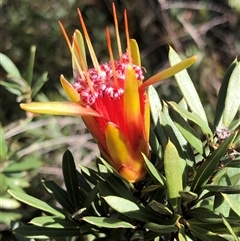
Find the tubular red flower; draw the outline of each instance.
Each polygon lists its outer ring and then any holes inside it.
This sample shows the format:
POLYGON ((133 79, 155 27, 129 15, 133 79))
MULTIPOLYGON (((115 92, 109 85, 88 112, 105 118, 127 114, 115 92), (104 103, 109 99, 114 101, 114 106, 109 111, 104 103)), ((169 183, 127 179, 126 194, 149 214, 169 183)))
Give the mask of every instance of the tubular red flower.
POLYGON ((110 62, 99 64, 92 45, 83 18, 79 9, 78 12, 84 35, 93 64, 94 68, 88 68, 86 60, 83 38, 80 31, 76 30, 73 36, 73 43, 71 44, 61 23, 60 26, 66 39, 69 48, 72 55, 74 82, 72 85, 61 75, 61 84, 68 95, 71 101, 62 108, 59 103, 38 103, 22 104, 21 107, 26 110, 37 113, 67 114, 77 115, 77 112, 82 117, 87 127, 97 142, 100 150, 106 159, 124 178, 130 182, 135 182, 140 180, 145 176, 146 172, 142 153, 149 157, 149 146, 150 110, 146 87, 152 84, 171 76, 194 63, 195 58, 189 59, 158 74, 143 83, 145 70, 141 67, 140 55, 136 41, 129 38, 127 14, 124 10, 124 16, 127 47, 127 51, 123 54, 119 35, 118 24, 115 6, 113 3, 113 12, 119 59, 115 60, 113 54, 110 35, 108 29, 106 30, 107 42, 110 58, 110 62))

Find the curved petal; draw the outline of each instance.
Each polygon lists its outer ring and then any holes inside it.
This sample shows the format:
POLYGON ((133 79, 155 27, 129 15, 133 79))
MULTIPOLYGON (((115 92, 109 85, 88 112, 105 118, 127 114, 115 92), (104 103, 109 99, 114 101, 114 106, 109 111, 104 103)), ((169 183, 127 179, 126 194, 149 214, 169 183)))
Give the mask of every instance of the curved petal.
POLYGON ((70 100, 77 103, 81 100, 80 97, 79 93, 75 90, 71 84, 65 79, 63 75, 62 76, 61 74, 60 79, 61 84, 69 98, 70 98, 70 100))
POLYGON ((185 69, 189 67, 196 61, 197 57, 198 56, 194 56, 192 57, 187 59, 177 64, 162 71, 151 77, 140 86, 139 89, 142 90, 149 86, 150 85, 154 84, 168 78, 185 69))
POLYGON ((124 82, 124 104, 123 108, 125 120, 125 124, 127 131, 127 136, 129 140, 133 145, 137 143, 139 139, 139 135, 142 136, 143 134, 143 128, 142 117, 141 113, 140 100, 138 86, 138 81, 137 81, 135 73, 132 67, 129 65, 126 70, 126 78, 124 82))
POLYGON ((34 113, 41 114, 61 115, 78 116, 94 116, 98 117, 102 116, 92 109, 88 107, 84 107, 76 103, 70 102, 32 102, 30 103, 21 103, 20 106, 23 110, 34 113))
POLYGON ((131 56, 133 60, 133 63, 141 67, 141 61, 140 54, 137 42, 135 39, 130 39, 130 46, 131 52, 131 56))
POLYGON ((132 147, 129 141, 119 128, 114 124, 109 122, 107 125, 105 133, 107 146, 110 155, 113 162, 113 167, 127 180, 131 182, 136 182, 134 181, 138 180, 144 176, 141 174, 145 172, 142 170, 145 170, 143 160, 140 152, 138 153, 134 153, 137 151, 132 149, 132 147))

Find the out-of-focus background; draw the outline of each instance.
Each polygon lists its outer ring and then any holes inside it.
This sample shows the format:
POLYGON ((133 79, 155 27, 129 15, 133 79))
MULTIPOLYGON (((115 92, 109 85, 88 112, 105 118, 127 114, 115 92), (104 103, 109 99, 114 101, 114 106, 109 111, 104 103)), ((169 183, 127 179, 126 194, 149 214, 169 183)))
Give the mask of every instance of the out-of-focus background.
MULTIPOLYGON (((184 58, 189 57, 195 54, 199 57, 197 63, 189 69, 189 73, 192 78, 207 112, 210 122, 216 103, 216 98, 224 73, 227 68, 240 52, 240 0, 204 0, 198 1, 160 0, 116 1, 120 31, 123 47, 126 47, 123 17, 123 11, 127 8, 129 23, 130 37, 136 39, 139 45, 143 67, 147 70, 147 77, 169 66, 168 61, 168 50, 170 45, 184 58)), ((36 45, 36 57, 34 65, 33 80, 41 77, 43 73, 48 72, 48 80, 44 85, 37 100, 62 100, 66 98, 59 84, 59 77, 62 73, 68 80, 72 79, 71 57, 65 41, 59 28, 58 21, 61 20, 70 38, 75 29, 81 29, 76 8, 80 8, 86 23, 97 57, 100 62, 108 61, 109 57, 106 45, 105 29, 106 25, 113 31, 113 22, 111 0, 30 0, 0 0, 2 6, 0 20, 1 27, 0 36, 1 41, 0 52, 8 56, 17 67, 22 76, 26 74, 29 57, 29 50, 32 45, 36 45)), ((98 150, 79 118, 67 117, 37 117, 30 123, 26 124, 26 115, 19 107, 18 99, 4 87, 0 85, 0 117, 4 135, 1 141, 5 143, 7 156, 2 156, 0 165, 2 170, 8 165, 25 163, 30 166, 29 170, 21 168, 19 172, 6 171, 1 174, 1 196, 7 200, 11 197, 5 192, 9 188, 20 188, 37 197, 48 200, 40 183, 41 177, 50 178, 61 181, 61 157, 64 149, 68 148, 72 150, 78 163, 91 165, 91 160, 98 155, 98 150), (21 183, 15 185, 16 180, 21 183)), ((36 211, 19 204, 13 203, 11 207, 2 205, 0 212, 0 230, 3 234, 10 226, 10 219, 27 222, 34 216, 36 211)), ((173 79, 165 82, 157 88, 163 99, 179 101, 180 96, 173 79)), ((6 72, 0 66, 0 80, 6 80, 6 72)))

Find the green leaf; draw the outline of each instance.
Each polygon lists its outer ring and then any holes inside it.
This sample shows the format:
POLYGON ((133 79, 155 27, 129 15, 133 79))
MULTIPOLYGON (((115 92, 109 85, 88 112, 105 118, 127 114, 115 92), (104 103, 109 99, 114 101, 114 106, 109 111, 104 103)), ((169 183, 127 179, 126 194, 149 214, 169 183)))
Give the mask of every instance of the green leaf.
POLYGON ((197 114, 193 112, 189 112, 175 103, 176 102, 171 101, 167 103, 182 116, 192 121, 200 127, 204 134, 209 134, 207 135, 213 136, 213 134, 207 123, 197 114))
POLYGON ((235 194, 239 194, 240 192, 240 186, 232 186, 228 185, 230 186, 213 185, 207 185, 203 187, 205 189, 210 191, 211 192, 219 193, 222 192, 220 193, 235 194))
POLYGON ((60 218, 65 218, 65 215, 57 210, 53 208, 45 202, 31 196, 25 193, 19 191, 13 190, 8 190, 8 191, 12 196, 18 200, 27 204, 31 206, 46 212, 49 213, 50 213, 60 218))
POLYGON ((237 132, 236 132, 224 141, 211 155, 207 157, 198 170, 196 175, 194 179, 191 187, 191 191, 197 193, 208 181, 211 177, 215 169, 215 168, 227 150, 229 146, 235 138, 237 134, 237 132))
POLYGON ((186 206, 186 205, 194 200, 196 200, 198 196, 197 194, 189 191, 180 191, 179 193, 182 198, 183 202, 183 205, 186 206))
POLYGON ((77 177, 77 173, 73 157, 70 151, 68 150, 66 150, 63 156, 62 164, 62 168, 63 172, 64 180, 68 195, 72 204, 76 210, 80 208, 79 196, 78 181, 77 177))
POLYGON ((154 232, 162 234, 166 233, 168 234, 172 232, 175 232, 179 229, 176 226, 172 225, 161 225, 154 223, 149 223, 151 222, 144 224, 144 228, 148 229, 154 232))
POLYGON ((79 236, 81 233, 81 229, 80 231, 79 227, 67 227, 63 229, 55 228, 39 227, 30 225, 28 226, 21 226, 15 229, 14 232, 20 235, 31 238, 43 239, 47 239, 53 237, 70 237, 79 236))
POLYGON ((97 198, 97 195, 99 191, 98 188, 97 184, 88 194, 84 202, 83 206, 87 208, 85 209, 89 209, 89 208, 94 200, 97 198))
POLYGON ((185 229, 184 225, 180 224, 179 227, 180 225, 178 233, 178 240, 181 241, 187 241, 187 238, 185 234, 185 229))
POLYGON ((10 76, 18 77, 21 78, 21 75, 19 71, 13 62, 5 55, 4 54, 0 53, 0 63, 3 68, 8 74, 10 76))
POLYGON ((198 153, 203 154, 203 146, 202 142, 200 138, 196 132, 187 122, 187 121, 178 114, 176 112, 172 111, 172 115, 174 123, 178 129, 182 134, 186 140, 190 143, 191 146, 195 148, 195 149, 198 153))
POLYGON ((37 79, 37 80, 32 87, 32 92, 31 97, 34 98, 39 91, 40 91, 42 87, 45 83, 46 82, 48 81, 48 74, 49 73, 45 72, 41 75, 41 77, 37 79))
POLYGON ((76 224, 75 223, 70 221, 71 220, 61 219, 57 217, 43 216, 41 217, 37 217, 32 219, 29 223, 37 226, 51 228, 56 228, 63 229, 68 227, 69 228, 76 228, 76 224))
POLYGON ((240 89, 240 62, 238 62, 231 75, 228 85, 227 93, 226 94, 225 105, 223 113, 222 120, 223 125, 228 127, 231 123, 236 115, 239 110, 240 112, 240 95, 239 97, 240 89))
MULTIPOLYGON (((194 86, 192 81, 187 72, 187 70, 183 70, 175 75, 176 80, 181 91, 188 105, 192 111, 194 113, 198 115, 196 116, 200 116, 204 123, 207 124, 208 123, 206 115, 199 97, 197 92, 194 86)), ((180 62, 181 62, 181 60, 177 53, 170 47, 169 53, 169 57, 170 65, 172 66, 180 62)))
POLYGON ((75 211, 74 208, 71 203, 69 199, 68 195, 66 191, 60 187, 53 181, 52 180, 48 181, 44 179, 42 181, 43 185, 47 191, 61 206, 71 214, 75 211))
POLYGON ((189 215, 205 223, 222 223, 222 220, 220 216, 214 213, 208 209, 203 207, 196 207, 198 208, 194 208, 189 211, 189 215))
POLYGON ((26 78, 25 78, 27 82, 29 85, 30 87, 31 85, 33 76, 33 72, 35 57, 36 50, 36 46, 32 45, 30 49, 30 56, 29 60, 26 74, 26 78))
POLYGON ((8 188, 8 177, 2 173, 0 171, 0 194, 3 194, 8 188))
MULTIPOLYGON (((20 220, 22 216, 22 214, 15 212, 17 211, 12 211, 14 212, 7 210, 9 211, 4 211, 0 210, 1 224, 5 224, 9 226, 10 226, 12 221, 15 220, 20 220)), ((1 234, 0 236, 1 238, 1 234)))
MULTIPOLYGON (((228 233, 228 229, 226 227, 223 223, 217 223, 211 222, 211 226, 209 222, 203 222, 198 220, 194 218, 191 219, 187 221, 190 225, 194 225, 206 230, 208 230, 212 232, 220 234, 224 234, 228 233)), ((232 222, 231 221, 231 226, 235 233, 239 233, 240 231, 240 227, 239 218, 236 222, 236 220, 232 222)))
POLYGON ((0 151, 1 149, 0 154, 0 163, 1 163, 6 160, 7 156, 6 158, 7 154, 7 149, 8 151, 7 145, 5 141, 4 131, 0 122, 0 151))
POLYGON ((208 230, 204 229, 192 224, 189 224, 188 226, 191 232, 195 235, 201 240, 208 241, 226 241, 226 240, 222 238, 216 233, 214 233, 208 230))
POLYGON ((153 86, 149 86, 147 91, 148 93, 149 100, 151 112, 152 119, 154 124, 154 126, 158 126, 157 125, 159 121, 159 111, 163 110, 162 109, 162 105, 161 102, 159 98, 159 96, 156 90, 153 86))
POLYGON ((238 237, 236 235, 231 226, 223 215, 221 215, 222 219, 223 222, 226 227, 231 234, 234 238, 235 241, 239 241, 238 237))
POLYGON ((225 200, 229 205, 234 212, 240 217, 240 208, 239 208, 240 206, 239 197, 238 200, 230 195, 222 193, 221 194, 224 198, 225 200))
POLYGON ((120 196, 131 201, 136 202, 136 199, 132 193, 127 185, 125 184, 123 180, 113 175, 106 175, 105 180, 116 192, 120 196))
POLYGON ((109 184, 110 183, 108 183, 104 181, 100 181, 98 184, 99 189, 100 193, 103 197, 106 196, 114 195, 118 195, 116 190, 112 188, 109 184))
POLYGON ((100 227, 109 228, 114 228, 112 229, 119 228, 135 228, 134 226, 127 222, 119 220, 119 219, 112 218, 100 217, 94 217, 88 216, 81 219, 93 225, 100 227))
MULTIPOLYGON (((231 76, 233 72, 238 63, 236 58, 231 65, 228 68, 223 79, 219 92, 218 97, 216 108, 216 111, 214 121, 214 127, 217 128, 218 126, 222 126, 222 122, 223 116, 227 114, 223 114, 225 110, 225 102, 227 97, 228 89, 229 84, 231 76)), ((234 87, 236 90, 237 92, 237 88, 234 87)), ((232 93, 235 93, 235 89, 234 92, 232 93)), ((238 91, 239 93, 239 90, 238 91)), ((231 117, 231 114, 230 115, 231 117)))
POLYGON ((97 185, 97 181, 103 180, 98 174, 96 171, 90 168, 80 165, 79 165, 82 174, 85 178, 87 180, 91 183, 95 185, 97 185))
POLYGON ((164 205, 154 200, 150 202, 149 205, 154 211, 160 214, 165 215, 171 215, 173 214, 171 210, 164 205))
POLYGON ((83 174, 78 171, 77 172, 77 177, 79 186, 81 189, 82 190, 86 193, 89 193, 92 189, 91 187, 85 178, 83 174))
POLYGON ((177 151, 177 150, 171 141, 169 140, 166 146, 164 153, 164 168, 166 179, 166 181, 170 202, 173 208, 176 212, 180 212, 180 208, 181 198, 179 192, 183 190, 182 180, 183 172, 184 171, 182 167, 181 160, 177 151))
POLYGON ((139 220, 145 222, 149 221, 150 222, 156 222, 160 224, 161 222, 157 216, 156 213, 139 206, 135 203, 123 198, 115 196, 107 196, 102 198, 107 202, 109 206, 118 212, 131 218, 139 220))
POLYGON ((0 197, 0 209, 7 209, 7 210, 19 208, 20 207, 20 203, 17 201, 11 198, 10 200, 10 198, 0 197))
POLYGON ((143 154, 143 157, 148 171, 151 176, 159 183, 163 186, 165 186, 166 182, 165 177, 159 172, 158 171, 154 165, 149 161, 147 157, 143 154))
POLYGON ((41 166, 41 162, 37 160, 35 160, 31 162, 30 163, 29 159, 24 160, 19 162, 13 162, 9 165, 3 170, 5 172, 3 173, 15 172, 19 172, 28 170, 33 169, 39 168, 41 166))

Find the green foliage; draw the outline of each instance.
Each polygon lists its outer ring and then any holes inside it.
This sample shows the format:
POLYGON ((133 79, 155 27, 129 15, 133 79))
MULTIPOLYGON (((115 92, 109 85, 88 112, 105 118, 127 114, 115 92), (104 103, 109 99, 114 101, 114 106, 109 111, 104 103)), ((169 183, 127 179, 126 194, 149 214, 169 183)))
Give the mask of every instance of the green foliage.
MULTIPOLYGON (((233 90, 233 85, 240 81, 240 75, 236 75, 239 63, 236 59, 233 68, 232 64, 225 77, 223 83, 225 90, 220 92, 216 113, 217 127, 210 128, 211 124, 206 119, 207 115, 202 115, 204 110, 186 70, 180 74, 185 81, 183 86, 180 82, 183 99, 180 103, 160 101, 157 93, 151 86, 148 91, 150 102, 153 126, 150 145, 153 146, 151 160, 144 157, 148 174, 144 180, 134 185, 125 181, 117 173, 105 160, 99 158, 94 169, 81 165, 79 172, 76 168, 73 156, 69 150, 64 153, 62 161, 63 174, 66 190, 63 189, 51 180, 42 180, 43 185, 48 193, 53 197, 58 205, 53 206, 14 189, 8 192, 18 200, 43 211, 44 215, 32 219, 28 225, 18 227, 14 230, 16 234, 35 239, 39 238, 44 239, 63 237, 84 237, 88 240, 109 240, 113 237, 118 240, 171 240, 236 240, 240 239, 240 215, 239 211, 240 189, 239 166, 240 156, 238 151, 239 141, 239 128, 238 117, 240 103, 235 101, 239 108, 233 107, 234 113, 231 118, 226 117, 229 113, 228 108, 222 108, 224 95, 224 102, 228 102, 232 97, 229 91, 240 92, 239 85, 235 86, 238 90, 233 90), (191 90, 191 98, 196 101, 184 101, 188 93, 185 89, 191 90), (223 127, 224 123, 229 125, 223 127)), ((171 62, 179 58, 176 53, 170 50, 169 58, 171 62)))

